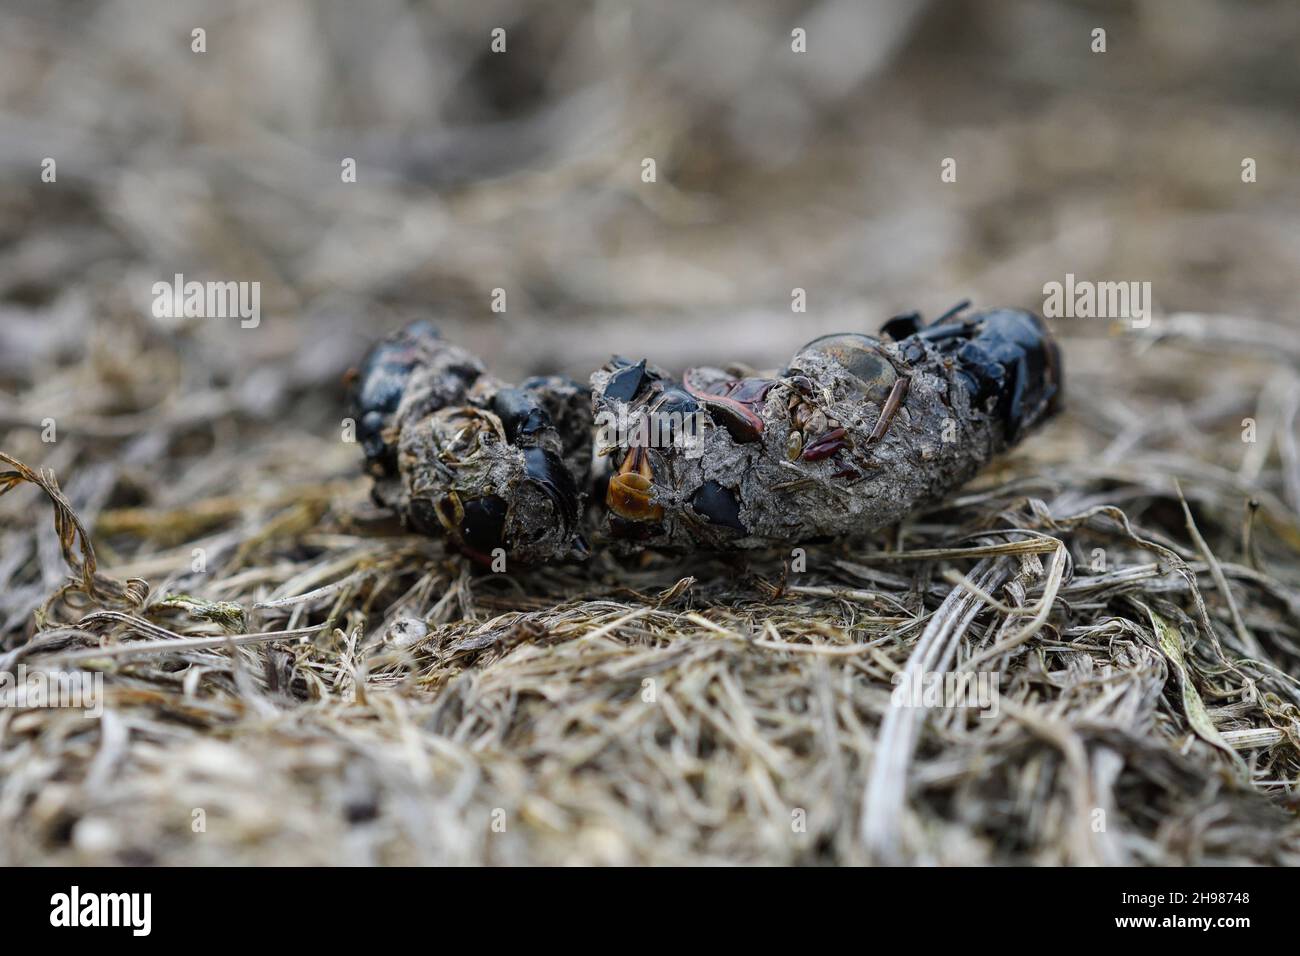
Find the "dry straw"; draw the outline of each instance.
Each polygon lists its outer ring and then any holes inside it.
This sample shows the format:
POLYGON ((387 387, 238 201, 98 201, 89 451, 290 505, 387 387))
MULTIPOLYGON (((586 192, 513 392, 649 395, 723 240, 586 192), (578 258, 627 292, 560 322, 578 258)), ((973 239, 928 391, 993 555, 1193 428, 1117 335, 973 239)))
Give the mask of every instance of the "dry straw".
MULTIPOLYGON (((224 511, 217 498, 183 509, 107 508, 97 524, 136 549, 117 579, 101 573, 83 525, 54 480, 6 456, 5 488, 33 482, 53 503, 58 541, 73 576, 43 601, 33 630, 0 658, 6 668, 88 668, 106 675, 107 715, 99 722, 57 709, 0 712, 4 858, 182 862, 1030 862, 1047 863, 1296 862, 1294 806, 1299 760, 1294 511, 1265 494, 1250 498, 1234 476, 1142 434, 1111 437, 1170 463, 1168 478, 1144 467, 1137 453, 1080 467, 1050 461, 1093 411, 1083 388, 1071 417, 1039 445, 1039 462, 1020 460, 882 539, 810 547, 800 574, 785 552, 596 562, 500 576, 477 571, 433 541, 407 536, 362 505, 365 478, 268 498, 263 512, 224 511), (896 682, 938 672, 996 673, 1000 695, 995 718, 969 708, 896 706, 896 682), (216 565, 195 574, 175 521, 207 514, 199 540, 216 565)), ((1131 420, 1126 429, 1160 430, 1153 418, 1131 420)))

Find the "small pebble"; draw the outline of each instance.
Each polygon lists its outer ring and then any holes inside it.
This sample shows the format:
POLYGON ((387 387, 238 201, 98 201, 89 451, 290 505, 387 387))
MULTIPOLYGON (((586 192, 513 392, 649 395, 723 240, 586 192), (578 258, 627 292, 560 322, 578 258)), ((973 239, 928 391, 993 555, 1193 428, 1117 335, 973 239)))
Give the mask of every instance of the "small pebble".
POLYGON ((397 619, 391 623, 385 635, 385 642, 397 648, 406 649, 421 641, 428 634, 428 627, 419 619, 403 617, 397 619))

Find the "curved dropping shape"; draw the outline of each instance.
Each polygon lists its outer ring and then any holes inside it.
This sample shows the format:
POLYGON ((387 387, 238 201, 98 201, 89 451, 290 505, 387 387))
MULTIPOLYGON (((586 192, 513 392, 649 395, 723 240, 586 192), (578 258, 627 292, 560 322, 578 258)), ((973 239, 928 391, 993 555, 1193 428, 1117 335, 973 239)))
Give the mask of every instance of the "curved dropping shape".
POLYGON ((436 339, 430 328, 408 330, 379 345, 368 358, 357 395, 359 428, 375 480, 374 498, 426 533, 445 536, 480 563, 499 547, 522 566, 591 554, 586 540, 626 553, 649 547, 669 551, 756 549, 872 532, 904 521, 918 506, 941 500, 1058 407, 1062 392, 1061 353, 1042 319, 1014 308, 965 313, 963 303, 929 326, 913 313, 886 322, 886 342, 857 332, 823 336, 807 343, 775 377, 741 376, 722 368, 691 368, 679 381, 645 361, 614 360, 594 374, 590 391, 558 376, 530 379, 517 388, 495 380, 471 354, 436 339), (619 420, 617 440, 599 439, 598 449, 615 467, 592 472, 593 426, 612 415, 619 420), (687 422, 703 424, 691 442, 677 442, 687 422), (584 493, 594 492, 605 507, 584 512, 584 493), (376 456, 392 454, 394 472, 375 467, 376 456))

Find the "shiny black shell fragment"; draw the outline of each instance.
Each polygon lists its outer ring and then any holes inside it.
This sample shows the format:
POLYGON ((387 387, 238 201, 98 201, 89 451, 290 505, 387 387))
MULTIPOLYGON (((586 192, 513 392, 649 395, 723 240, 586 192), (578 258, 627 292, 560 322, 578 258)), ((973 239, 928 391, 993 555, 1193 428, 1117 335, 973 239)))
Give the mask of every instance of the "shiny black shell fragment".
POLYGON ((745 534, 747 529, 741 520, 739 503, 734 493, 718 482, 710 480, 704 483, 696 492, 692 498, 692 508, 699 514, 706 518, 711 524, 734 529, 745 534))

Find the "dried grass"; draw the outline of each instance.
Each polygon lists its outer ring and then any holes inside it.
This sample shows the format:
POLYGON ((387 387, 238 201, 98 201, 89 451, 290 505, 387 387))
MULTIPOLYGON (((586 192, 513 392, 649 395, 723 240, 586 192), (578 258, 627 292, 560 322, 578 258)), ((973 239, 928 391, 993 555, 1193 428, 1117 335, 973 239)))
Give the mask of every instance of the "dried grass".
MULTIPOLYGON (((1300 766, 1298 589, 1276 569, 1294 570, 1295 513, 1191 456, 1164 455, 1158 472, 1138 453, 1083 469, 1049 460, 1092 411, 1077 399, 1072 417, 1001 473, 899 531, 897 539, 808 549, 806 573, 792 573, 785 554, 614 562, 501 576, 475 573, 436 543, 368 527, 362 479, 280 502, 254 523, 227 512, 203 543, 218 565, 194 575, 187 546, 121 568, 162 582, 131 610, 85 610, 90 588, 81 573, 44 612, 35 637, 4 655, 6 667, 89 668, 107 675, 108 712, 101 723, 54 710, 1 713, 8 859, 293 862, 1027 862, 1054 863, 1296 862, 1298 829, 1290 812, 1300 766), (892 676, 912 671, 986 670, 1000 674, 1000 714, 891 706, 892 676), (1167 623, 1177 647, 1162 647, 1153 619, 1167 623), (193 809, 206 812, 206 833, 191 832, 193 809), (1255 525, 1245 554, 1243 520, 1255 525)), ((146 544, 173 534, 166 512, 106 510, 99 522, 146 544)), ((1122 433, 1113 440, 1155 449, 1155 439, 1122 433)), ((124 592, 99 580, 99 605, 124 592)), ((70 528, 66 501, 55 496, 56 515, 70 528)))

